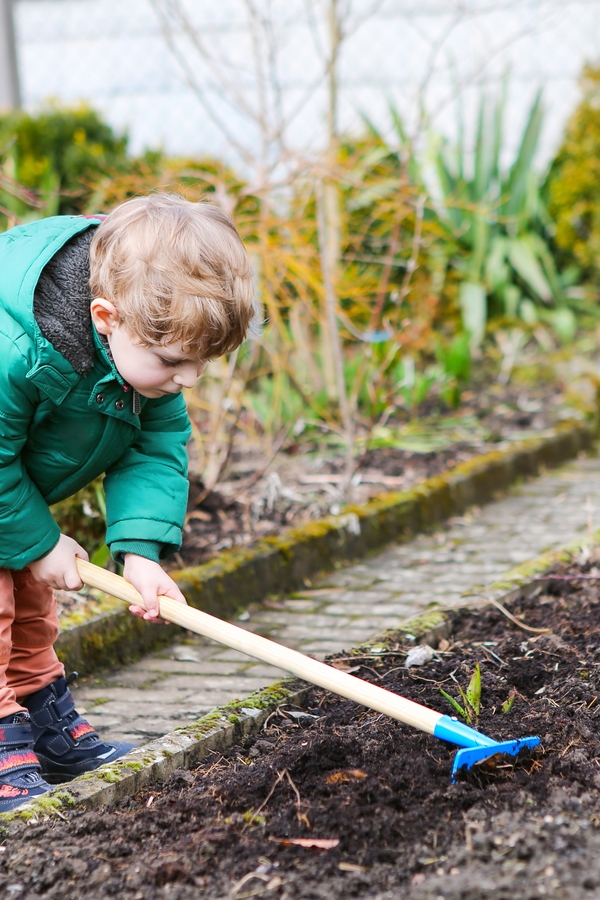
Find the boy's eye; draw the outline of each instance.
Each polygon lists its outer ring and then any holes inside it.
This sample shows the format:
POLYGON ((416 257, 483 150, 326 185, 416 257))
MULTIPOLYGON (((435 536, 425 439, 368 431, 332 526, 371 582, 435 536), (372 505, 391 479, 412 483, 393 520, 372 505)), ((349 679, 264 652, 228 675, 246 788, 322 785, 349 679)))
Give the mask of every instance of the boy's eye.
POLYGON ((159 357, 161 363, 167 367, 174 368, 180 365, 180 361, 167 358, 159 357))

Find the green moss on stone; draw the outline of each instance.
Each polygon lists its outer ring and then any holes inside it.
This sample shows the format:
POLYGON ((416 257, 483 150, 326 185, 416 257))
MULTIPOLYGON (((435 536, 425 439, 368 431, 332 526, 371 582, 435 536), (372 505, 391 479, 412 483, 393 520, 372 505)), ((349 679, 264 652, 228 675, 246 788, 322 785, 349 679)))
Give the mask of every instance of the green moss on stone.
POLYGON ((218 709, 197 720, 198 721, 186 726, 182 726, 175 729, 176 734, 190 735, 198 739, 200 739, 216 729, 223 724, 223 716, 221 711, 218 709))
POLYGON ((57 814, 57 811, 75 806, 76 802, 72 795, 66 791, 58 791, 50 796, 43 795, 29 802, 22 807, 0 814, 0 820, 5 823, 16 820, 29 821, 57 814))
POLYGON ((103 771, 101 770, 97 772, 97 777, 102 780, 108 783, 118 783, 121 777, 121 773, 110 770, 103 771))

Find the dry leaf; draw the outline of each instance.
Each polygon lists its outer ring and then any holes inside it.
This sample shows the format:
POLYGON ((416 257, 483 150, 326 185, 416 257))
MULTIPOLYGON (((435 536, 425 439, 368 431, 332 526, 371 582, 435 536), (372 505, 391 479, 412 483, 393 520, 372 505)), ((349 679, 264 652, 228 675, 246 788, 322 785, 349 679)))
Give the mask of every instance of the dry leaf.
POLYGON ((312 849, 322 849, 327 850, 332 849, 339 845, 339 839, 298 838, 277 838, 272 836, 268 839, 283 846, 289 846, 294 845, 312 849))
POLYGON ((344 659, 338 660, 332 660, 330 663, 331 666, 339 670, 341 670, 347 673, 353 673, 359 670, 361 667, 360 665, 356 666, 351 666, 348 661, 344 659))
POLYGON ((450 646, 450 642, 444 638, 441 638, 438 645, 438 651, 444 652, 447 651, 450 646))
POLYGON ((344 862, 343 861, 338 864, 338 868, 342 871, 351 872, 366 872, 369 870, 363 866, 356 864, 344 862))
POLYGON ((205 522, 212 522, 212 516, 208 513, 202 510, 194 510, 186 515, 186 521, 199 520, 205 522))
POLYGON ((331 784, 338 784, 347 783, 353 780, 360 780, 368 776, 366 775, 368 774, 358 769, 353 769, 349 770, 344 770, 333 773, 326 778, 326 783, 331 784))

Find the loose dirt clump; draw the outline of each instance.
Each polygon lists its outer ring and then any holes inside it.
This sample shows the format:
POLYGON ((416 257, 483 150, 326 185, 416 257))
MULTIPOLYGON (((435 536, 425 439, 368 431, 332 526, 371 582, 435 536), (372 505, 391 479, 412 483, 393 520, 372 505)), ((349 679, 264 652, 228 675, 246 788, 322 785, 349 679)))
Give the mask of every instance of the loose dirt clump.
POLYGON ((497 740, 539 734, 542 746, 521 758, 478 769, 457 785, 449 783, 454 747, 315 688, 302 709, 284 707, 271 715, 262 731, 224 754, 211 754, 195 772, 178 771, 166 785, 157 785, 113 809, 70 812, 65 820, 11 827, 0 853, 0 896, 98 900, 112 896, 132 900, 260 897, 269 900, 336 900, 340 898, 491 900, 600 897, 600 613, 599 572, 592 558, 582 565, 557 570, 553 581, 541 583, 536 596, 514 602, 510 611, 530 627, 552 631, 537 635, 517 627, 496 609, 456 612, 452 638, 441 642, 431 663, 407 670, 404 664, 410 645, 400 633, 391 634, 374 650, 334 657, 331 664, 448 714, 453 713, 440 688, 462 703, 459 686, 465 691, 478 662, 481 670, 481 708, 476 727, 497 740))

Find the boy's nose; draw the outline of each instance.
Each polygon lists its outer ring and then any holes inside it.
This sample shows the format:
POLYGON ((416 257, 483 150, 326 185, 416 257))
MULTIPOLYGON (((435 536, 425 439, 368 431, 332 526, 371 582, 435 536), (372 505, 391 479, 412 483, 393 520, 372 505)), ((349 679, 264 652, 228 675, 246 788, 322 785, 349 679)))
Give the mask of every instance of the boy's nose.
POLYGON ((199 367, 194 364, 181 369, 177 373, 173 378, 174 382, 182 387, 190 388, 193 387, 199 376, 203 370, 203 367, 199 367))

